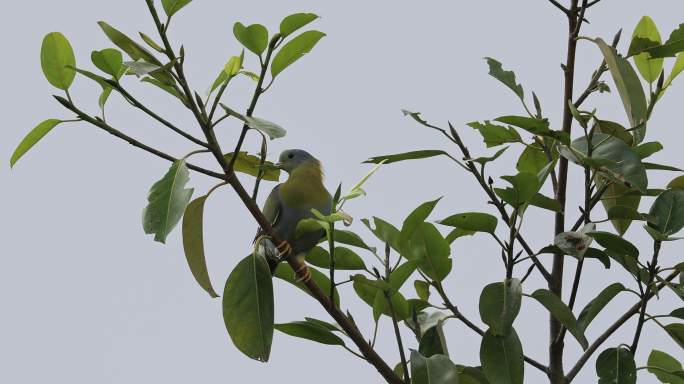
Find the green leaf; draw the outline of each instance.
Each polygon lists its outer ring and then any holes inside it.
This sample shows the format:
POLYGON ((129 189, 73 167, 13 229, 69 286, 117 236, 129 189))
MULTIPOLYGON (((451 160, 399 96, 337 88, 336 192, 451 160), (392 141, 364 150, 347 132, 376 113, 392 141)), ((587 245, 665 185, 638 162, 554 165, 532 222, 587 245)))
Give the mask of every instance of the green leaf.
POLYGON ((164 9, 166 13, 169 18, 171 17, 181 9, 190 3, 193 0, 162 0, 162 4, 164 9))
POLYGON ((665 81, 663 85, 663 90, 667 89, 671 84, 674 79, 684 70, 684 53, 680 52, 677 56, 677 58, 669 75, 665 81))
POLYGON ((524 99, 524 91, 521 85, 516 83, 516 77, 514 71, 507 71, 503 70, 502 65, 499 61, 489 57, 485 57, 486 60, 489 66, 489 74, 501 82, 509 88, 522 100, 524 99))
POLYGON ((390 284, 383 280, 370 280, 362 275, 353 275, 353 287, 357 295, 367 304, 373 308, 374 316, 376 321, 382 313, 387 316, 391 316, 390 307, 385 294, 389 295, 393 307, 398 321, 405 320, 411 316, 408 303, 401 293, 393 290, 390 284))
POLYGON ((632 147, 634 142, 634 138, 626 128, 620 124, 612 121, 604 120, 595 120, 595 123, 593 127, 594 130, 599 132, 604 133, 610 136, 614 136, 623 141, 630 147, 632 147))
MULTIPOLYGON (((280 263, 277 267, 273 275, 275 277, 293 285, 312 297, 313 297, 307 287, 300 281, 298 281, 294 271, 288 263, 280 263)), ((311 275, 313 281, 320 287, 323 292, 329 292, 331 284, 329 278, 321 272, 313 268, 309 268, 311 275)), ((335 304, 338 308, 340 304, 339 295, 335 289, 335 304)))
POLYGON ((323 328, 336 332, 340 332, 344 333, 344 331, 337 325, 313 318, 308 317, 304 317, 306 321, 323 328))
POLYGON ((679 52, 684 51, 684 23, 679 25, 679 27, 672 32, 665 43, 659 46, 648 48, 646 51, 650 53, 651 57, 656 58, 673 57, 679 53, 679 52))
POLYGON ((543 150, 532 145, 528 145, 525 149, 520 156, 516 165, 516 169, 520 172, 527 172, 535 174, 538 174, 549 162, 547 157, 543 150))
POLYGON ((607 232, 599 231, 587 233, 588 235, 594 238, 598 244, 611 251, 634 258, 638 257, 639 253, 638 249, 631 243, 620 236, 607 232))
POLYGON ((609 269, 611 265, 609 256, 603 251, 602 251, 598 249, 589 247, 586 251, 583 256, 585 259, 589 258, 593 258, 598 260, 603 264, 606 269, 609 269))
POLYGON ((668 334, 678 345, 684 349, 684 323, 673 323, 665 326, 664 328, 668 334))
POLYGON ((537 193, 530 199, 529 203, 530 205, 545 209, 556 212, 563 212, 563 208, 561 204, 556 200, 552 198, 543 195, 539 193, 537 193))
POLYGON ((410 260, 412 261, 407 261, 400 265, 390 273, 389 279, 389 283, 391 287, 395 290, 399 290, 407 280, 413 273, 419 265, 419 261, 415 260, 410 260))
POLYGON ((97 22, 107 37, 117 46, 129 55, 130 58, 135 61, 141 60, 161 67, 162 63, 157 59, 148 51, 127 36, 103 21, 97 22))
POLYGON ((364 225, 380 240, 384 243, 389 243, 392 249, 400 253, 400 247, 399 243, 400 239, 400 231, 395 227, 391 224, 378 217, 373 217, 373 224, 375 228, 372 227, 368 219, 363 219, 361 220, 364 225))
POLYGON ((500 157, 509 147, 504 147, 495 152, 495 154, 491 156, 487 156, 475 158, 476 159, 471 159, 471 161, 484 165, 489 162, 493 161, 500 157))
POLYGON ((16 148, 11 157, 10 162, 10 167, 13 167, 18 160, 22 157, 39 141, 56 126, 63 122, 57 119, 49 119, 42 122, 32 129, 22 140, 16 148))
MULTIPOLYGON (((335 247, 335 270, 364 270, 366 267, 361 257, 351 250, 343 247, 335 247)), ((317 267, 329 269, 331 266, 331 258, 328 251, 320 247, 314 247, 306 256, 306 261, 317 267)))
POLYGON ((356 233, 350 231, 344 230, 339 230, 335 229, 334 232, 334 239, 336 243, 340 243, 368 250, 375 253, 375 248, 371 247, 364 242, 356 233))
POLYGON ((492 147, 507 143, 523 142, 518 132, 513 128, 493 124, 486 120, 484 123, 476 122, 471 122, 467 124, 470 127, 479 131, 487 147, 492 147))
POLYGON ((543 119, 533 118, 521 116, 503 116, 496 119, 495 120, 502 123, 512 125, 523 129, 533 134, 538 135, 546 134, 549 130, 549 123, 548 119, 543 119))
POLYGON ((423 300, 428 300, 430 295, 430 284, 422 280, 415 280, 414 283, 414 288, 418 297, 423 300))
POLYGON ((237 75, 243 66, 244 56, 244 49, 239 56, 232 56, 229 60, 224 67, 224 73, 228 76, 226 77, 231 77, 237 75))
POLYGON ((668 189, 659 196, 653 204, 649 213, 655 218, 653 227, 666 237, 674 234, 680 231, 684 226, 684 190, 678 189, 668 189))
POLYGON ((673 189, 684 190, 684 176, 679 176, 669 182, 667 186, 667 189, 673 189))
POLYGON ((441 197, 434 200, 423 203, 411 212, 404 221, 399 236, 399 247, 403 250, 416 229, 418 228, 420 224, 424 222, 432 212, 437 204, 441 199, 441 197))
POLYGON ((643 165, 646 170, 656 170, 667 171, 684 172, 684 169, 683 169, 676 167, 665 165, 653 163, 645 162, 643 162, 643 165))
POLYGON ((497 336, 490 329, 485 333, 482 339, 480 349, 480 361, 485 375, 490 384, 523 384, 524 380, 524 364, 523 349, 517 334, 513 328, 507 336, 497 336))
POLYGON ((461 228, 457 228, 453 230, 446 236, 447 243, 451 244, 457 239, 461 237, 474 235, 477 232, 473 231, 465 230, 461 228))
POLYGON ((271 73, 274 78, 293 63, 301 58, 312 50, 319 40, 323 38, 327 34, 313 30, 304 32, 285 44, 278 52, 274 58, 271 67, 271 73))
POLYGON ((173 162, 165 176, 154 184, 151 188, 148 195, 148 204, 143 212, 143 227, 146 234, 155 234, 154 240, 165 244, 166 238, 180 220, 192 196, 193 189, 184 188, 189 179, 189 173, 184 159, 173 162))
MULTIPOLYGON (((684 320, 684 307, 680 307, 682 308, 678 308, 670 312, 671 313, 667 316, 679 318, 684 320)), ((680 275, 680 281, 681 279, 681 273, 680 275)))
POLYGON ((645 122, 647 118, 647 106, 645 94, 639 79, 634 70, 627 60, 616 53, 615 49, 608 45, 602 39, 598 38, 595 41, 599 47, 603 55, 617 88, 632 128, 640 127, 633 132, 635 139, 637 143, 642 141, 645 135, 645 122))
POLYGON ((614 220, 623 219, 645 221, 652 221, 655 219, 650 215, 641 213, 632 208, 632 207, 616 205, 607 210, 607 214, 609 219, 614 220))
POLYGON ((258 24, 254 24, 247 26, 239 22, 236 22, 233 27, 233 32, 238 41, 246 48, 257 55, 261 55, 268 45, 268 30, 262 25, 258 24))
POLYGON ((664 352, 653 349, 649 355, 647 364, 649 372, 655 375, 661 383, 678 384, 684 384, 684 374, 681 363, 675 358, 664 352))
POLYGON ((139 34, 142 40, 151 48, 160 53, 165 53, 165 49, 162 47, 157 43, 149 36, 141 32, 139 32, 139 34))
MULTIPOLYGON (((642 192, 646 190, 648 186, 648 180, 645 168, 637 154, 626 144, 620 139, 601 133, 594 133, 591 140, 592 150, 591 159, 605 160, 611 163, 608 165, 599 167, 599 170, 604 170, 603 174, 610 178, 622 183, 629 187, 635 188, 642 192)), ((572 148, 586 157, 588 153, 588 142, 585 136, 572 141, 572 148)))
POLYGON ((438 221, 439 224, 460 228, 466 230, 480 232, 494 233, 496 229, 498 221, 497 218, 489 214, 477 212, 467 212, 465 213, 460 213, 452 215, 442 220, 438 221))
POLYGON ((418 151, 415 151, 391 155, 375 156, 363 162, 377 164, 381 163, 388 164, 406 160, 422 159, 427 158, 443 155, 448 155, 445 151, 439 150, 422 150, 418 151))
MULTIPOLYGON (((602 204, 607 212, 615 206, 620 206, 627 207, 636 211, 638 209, 641 198, 641 196, 637 194, 628 194, 632 191, 623 184, 619 183, 611 182, 607 187, 601 199, 602 204)), ((624 234, 631 224, 632 220, 626 219, 612 219, 612 224, 619 234, 624 234)), ((596 182, 599 188, 601 188, 609 182, 602 177, 597 177, 596 182)))
POLYGON ((636 147, 634 151, 642 160, 662 150, 664 148, 660 142, 646 142, 648 143, 643 143, 636 147))
POLYGON ((293 322, 281 324, 275 324, 275 329, 288 335, 309 340, 323 344, 344 346, 345 344, 343 340, 328 329, 307 321, 299 321, 297 322, 293 322))
POLYGON ((223 315, 226 328, 235 346, 248 357, 264 362, 268 361, 272 342, 274 325, 274 304, 272 279, 267 260, 256 253, 243 259, 231 273, 226 282, 223 294, 223 315))
POLYGON ((192 201, 186 208, 182 223, 183 243, 184 250, 188 265, 195 279, 200 286, 214 298, 218 297, 211 283, 207 268, 204 248, 203 233, 203 215, 205 203, 208 196, 202 196, 192 201))
POLYGON ((151 84, 162 90, 179 99, 184 105, 189 106, 186 97, 180 93, 177 89, 162 82, 157 79, 150 77, 145 77, 141 81, 151 84))
MULTIPOLYGON (((657 80, 662 70, 663 64, 663 59, 651 59, 649 52, 643 52, 633 57, 634 62, 641 75, 647 82, 652 83, 657 80)), ((653 20, 648 16, 643 16, 635 28, 632 37, 632 45, 635 45, 635 38, 643 38, 660 45, 662 41, 657 27, 653 20)))
POLYGON ((284 18, 280 24, 280 33, 283 38, 286 37, 294 32, 307 25, 318 18, 318 16, 312 13, 296 13, 288 16, 284 18))
MULTIPOLYGON (((260 158, 256 156, 250 155, 246 152, 240 152, 234 164, 234 171, 250 175, 256 177, 260 169, 263 170, 263 180, 274 181, 278 181, 280 177, 280 169, 275 168, 273 163, 268 161, 264 163, 264 168, 260 167, 260 158)), ((232 157, 234 153, 228 153, 224 155, 224 156, 228 162, 232 157)))
POLYGON ((580 313, 577 320, 578 325, 581 329, 586 330, 588 326, 599 313, 604 309, 607 304, 621 292, 625 291, 627 289, 620 283, 614 283, 603 289, 594 299, 593 299, 586 305, 580 313))
POLYGON ((521 306, 522 290, 519 279, 512 279, 504 282, 493 283, 485 286, 480 296, 479 303, 479 311, 482 321, 489 326, 490 331, 495 335, 508 335, 511 331, 513 323, 519 312, 521 306))
POLYGON ((448 243, 434 225, 422 221, 412 233, 403 254, 408 260, 420 260, 420 270, 429 277, 436 280, 441 281, 449 274, 452 268, 452 261, 449 257, 451 251, 448 243))
POLYGON ((284 137, 287 132, 284 128, 272 122, 259 118, 255 117, 245 116, 246 123, 249 127, 259 131, 269 136, 271 140, 284 137))
POLYGON ((578 341, 585 351, 588 347, 588 342, 584 334, 584 330, 579 326, 578 322, 568 307, 559 297, 549 290, 541 289, 537 289, 531 296, 546 308, 552 315, 555 318, 564 325, 567 329, 578 341))
POLYGON ((499 188, 495 188, 495 193, 507 203, 515 207, 519 207, 524 204, 528 203, 537 193, 541 185, 537 175, 527 172, 521 172, 514 176, 504 176, 501 178, 507 181, 512 185, 512 188, 501 189, 499 188))
POLYGON ((454 384, 459 383, 457 367, 451 362, 447 356, 438 354, 427 358, 417 351, 411 350, 410 360, 411 372, 411 384, 454 384))
POLYGON ((91 54, 91 60, 96 67, 105 73, 110 75, 118 81, 122 75, 123 60, 122 53, 118 50, 113 48, 109 48, 98 51, 93 51, 91 54))
POLYGON ((41 50, 41 65, 43 73, 50 84, 59 89, 66 90, 71 86, 76 75, 75 69, 76 63, 74 52, 69 42, 65 36, 58 32, 53 32, 46 35, 43 40, 41 50))
POLYGON ((441 355, 448 356, 448 349, 446 339, 443 330, 443 322, 439 322, 430 328, 420 337, 419 346, 419 352, 424 356, 428 358, 437 355, 441 355))
POLYGON ((599 378, 598 384, 636 384, 637 375, 636 374, 636 366, 631 352, 626 348, 621 346, 617 348, 611 348, 607 349, 600 354, 596 361, 596 371, 599 378))

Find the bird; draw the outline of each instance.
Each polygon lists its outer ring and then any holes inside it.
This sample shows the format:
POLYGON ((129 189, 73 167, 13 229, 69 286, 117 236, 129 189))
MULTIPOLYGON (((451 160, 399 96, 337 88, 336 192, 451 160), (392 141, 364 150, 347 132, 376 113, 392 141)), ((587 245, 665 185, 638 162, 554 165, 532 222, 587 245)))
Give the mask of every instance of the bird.
POLYGON ((304 261, 306 254, 319 243, 326 233, 323 229, 303 233, 296 237, 296 227, 301 220, 315 217, 311 209, 315 209, 324 215, 331 215, 333 202, 331 195, 325 187, 321 162, 305 150, 297 149, 288 149, 281 153, 276 167, 288 173, 288 179, 274 187, 265 201, 262 211, 267 220, 271 223, 275 236, 280 242, 276 246, 260 227, 255 238, 255 251, 262 255, 266 258, 273 274, 279 262, 289 257, 294 257, 299 260, 301 267, 295 271, 295 275, 304 275, 298 279, 304 282, 310 278, 310 273, 304 261))

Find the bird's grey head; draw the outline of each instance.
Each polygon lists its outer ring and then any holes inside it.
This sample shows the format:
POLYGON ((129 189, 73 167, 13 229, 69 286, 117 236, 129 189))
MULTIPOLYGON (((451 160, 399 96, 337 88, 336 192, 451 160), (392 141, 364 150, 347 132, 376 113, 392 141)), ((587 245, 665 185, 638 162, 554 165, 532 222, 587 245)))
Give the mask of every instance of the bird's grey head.
POLYGON ((289 173, 303 163, 308 161, 313 160, 317 161, 312 155, 305 151, 300 149, 290 149, 282 152, 279 158, 278 166, 282 169, 289 173))

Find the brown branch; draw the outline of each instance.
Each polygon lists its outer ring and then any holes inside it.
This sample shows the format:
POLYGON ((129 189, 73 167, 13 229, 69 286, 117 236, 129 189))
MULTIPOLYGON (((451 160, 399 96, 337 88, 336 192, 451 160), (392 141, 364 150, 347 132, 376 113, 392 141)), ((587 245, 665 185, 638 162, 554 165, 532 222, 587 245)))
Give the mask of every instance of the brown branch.
MULTIPOLYGON (((373 365, 389 384, 403 384, 401 380, 388 365, 367 342, 352 320, 339 309, 310 277, 306 263, 294 257, 289 257, 287 261, 314 298, 318 301, 340 326, 356 345, 366 360, 373 365)), ((276 236, 270 223, 236 176, 232 168, 232 162, 238 156, 233 156, 231 163, 227 163, 212 129, 211 121, 206 121, 195 105, 192 93, 189 88, 183 72, 182 65, 176 61, 175 68, 182 86, 190 101, 192 110, 206 137, 209 148, 224 172, 226 181, 229 183, 243 203, 263 230, 265 235, 270 237, 275 244, 281 243, 281 239, 276 236)), ((145 0, 166 48, 166 53, 173 62, 175 57, 152 0, 145 0)), ((250 117, 261 94, 261 85, 266 70, 264 65, 262 69, 262 75, 246 115, 250 117)), ((235 153, 239 151, 248 127, 244 125, 235 153)), ((273 51, 275 45, 280 38, 277 33, 269 45, 269 52, 273 51)))
MULTIPOLYGON (((100 128, 116 137, 121 139, 138 148, 146 151, 154 155, 172 162, 178 160, 178 158, 165 153, 143 143, 133 138, 114 128, 102 120, 92 117, 78 108, 70 101, 60 96, 54 96, 55 99, 66 108, 75 113, 80 119, 100 128)), ((225 175, 188 163, 188 168, 195 171, 221 180, 225 180, 225 175)))
MULTIPOLYGON (((567 53, 564 71, 563 116, 562 131, 570 135, 573 119, 569 104, 573 97, 577 37, 581 27, 582 19, 578 17, 578 0, 571 0, 571 4, 568 14, 568 26, 567 53)), ((549 379, 552 384, 564 384, 563 361, 563 353, 564 345, 563 340, 559 337, 562 328, 561 323, 551 314, 549 320, 549 379)), ((565 222, 565 208, 568 177, 568 160, 562 156, 559 161, 558 184, 558 190, 556 194, 556 199, 563 209, 555 215, 554 235, 564 232, 565 222)), ((554 254, 549 289, 559 297, 562 297, 564 254, 554 254)))
POLYGON ((106 82, 114 89, 120 93, 136 107, 165 126, 192 142, 201 146, 207 149, 208 144, 203 141, 198 139, 177 127, 148 108, 141 103, 127 91, 124 89, 118 81, 111 80, 106 82))
MULTIPOLYGON (((655 280, 658 269, 657 265, 658 263, 658 259, 661 247, 661 241, 655 240, 654 243, 654 250, 651 262, 648 264, 650 276, 646 286, 645 296, 648 296, 652 291, 652 285, 655 280)), ((642 302, 640 310, 639 317, 632 344, 630 349, 633 356, 636 352, 645 320, 646 310, 648 302, 647 300, 642 302)))
MULTIPOLYGON (((485 179, 484 175, 480 173, 471 161, 466 161, 467 169, 472 173, 487 195, 492 203, 498 210, 503 221, 510 225, 510 217, 504 206, 485 179)), ((544 278, 549 282, 551 277, 548 271, 537 257, 536 254, 527 243, 520 232, 516 231, 516 238, 527 254, 531 259, 544 278)), ((463 142, 460 136, 453 126, 449 123, 451 133, 450 137, 444 130, 444 134, 457 145, 466 159, 471 159, 470 152, 463 142)), ((437 127, 438 130, 443 130, 437 127)))
MULTIPOLYGON (((483 330, 463 315, 457 307, 451 302, 449 298, 446 294, 441 283, 437 281, 433 281, 432 284, 436 289, 438 293, 444 302, 444 304, 452 313, 455 318, 460 321, 464 324, 469 328, 480 335, 484 337, 485 331, 483 330)), ((527 363, 543 372, 543 373, 548 374, 548 367, 542 364, 531 358, 524 356, 524 359, 527 363)))
MULTIPOLYGON (((589 359, 602 344, 615 332, 633 316, 638 313, 644 301, 648 301, 654 297, 655 293, 652 291, 629 309, 599 336, 587 349, 568 373, 566 377, 566 382, 569 383, 574 379, 589 359)), ((679 275, 680 271, 676 271, 665 278, 665 282, 670 282, 679 275)), ((666 284, 661 282, 658 286, 655 292, 660 291, 666 284)))

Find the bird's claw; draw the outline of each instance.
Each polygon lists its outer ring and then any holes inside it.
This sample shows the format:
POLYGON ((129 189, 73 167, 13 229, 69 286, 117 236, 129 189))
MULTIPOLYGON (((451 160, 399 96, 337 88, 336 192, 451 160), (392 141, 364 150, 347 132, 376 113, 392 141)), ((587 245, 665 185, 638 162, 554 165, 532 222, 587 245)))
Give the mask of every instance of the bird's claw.
POLYGON ((308 283, 311 279, 311 273, 309 268, 307 267, 305 263, 302 263, 300 267, 300 268, 295 271, 296 282, 301 282, 305 284, 308 283))
POLYGON ((285 259, 291 254, 293 250, 291 245, 286 241, 282 241, 275 247, 278 251, 278 256, 281 260, 285 259))

